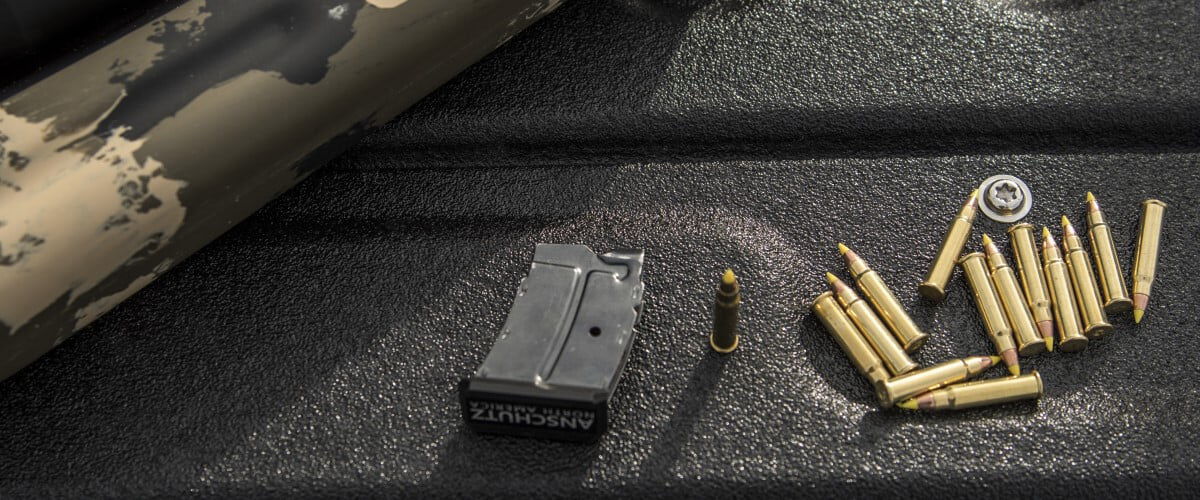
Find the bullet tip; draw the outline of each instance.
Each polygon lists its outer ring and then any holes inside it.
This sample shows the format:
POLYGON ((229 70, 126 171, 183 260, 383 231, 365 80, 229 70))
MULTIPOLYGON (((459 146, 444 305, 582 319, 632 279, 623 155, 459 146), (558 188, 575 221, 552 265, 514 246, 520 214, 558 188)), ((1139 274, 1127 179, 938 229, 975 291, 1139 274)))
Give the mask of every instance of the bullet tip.
POLYGON ((918 404, 915 398, 912 399, 905 400, 896 404, 896 407, 908 410, 918 410, 918 404))
POLYGON ((828 282, 832 284, 838 282, 839 280, 834 274, 830 272, 825 272, 825 276, 828 282))
POLYGON ((982 244, 986 246, 988 245, 992 245, 993 241, 988 234, 983 234, 982 237, 982 244))
POLYGON ((1061 224, 1065 227, 1069 226, 1071 224, 1069 220, 1065 214, 1061 218, 1061 224))
POLYGON ((1008 367, 1008 369, 1011 375, 1016 376, 1020 375, 1020 369, 1019 365, 1012 365, 1008 367))
POLYGON ((1000 353, 1000 355, 1005 364, 1009 367, 1010 372, 1014 370, 1019 374, 1019 364, 1017 352, 1015 348, 1010 348, 1000 353))
POLYGON ((726 269, 722 277, 722 283, 726 285, 734 285, 736 282, 736 277, 732 269, 726 269))
POLYGON ((840 254, 844 255, 851 250, 844 244, 839 242, 838 245, 838 249, 840 254))
POLYGON ((988 366, 995 366, 1001 363, 1002 358, 999 356, 992 355, 994 356, 989 356, 990 360, 990 365, 988 366))
POLYGON ((1047 226, 1043 226, 1042 232, 1042 236, 1044 240, 1052 237, 1050 231, 1047 226))
POLYGON ((1087 202, 1091 202, 1095 201, 1095 197, 1092 192, 1088 191, 1086 194, 1086 200, 1087 202))
POLYGON ((1053 352, 1054 350, 1054 346, 1053 339, 1051 338, 1047 338, 1044 340, 1047 351, 1048 352, 1053 352))
POLYGON ((1135 324, 1140 322, 1143 318, 1144 314, 1144 310, 1138 309, 1134 309, 1133 312, 1133 319, 1135 323, 1135 324))

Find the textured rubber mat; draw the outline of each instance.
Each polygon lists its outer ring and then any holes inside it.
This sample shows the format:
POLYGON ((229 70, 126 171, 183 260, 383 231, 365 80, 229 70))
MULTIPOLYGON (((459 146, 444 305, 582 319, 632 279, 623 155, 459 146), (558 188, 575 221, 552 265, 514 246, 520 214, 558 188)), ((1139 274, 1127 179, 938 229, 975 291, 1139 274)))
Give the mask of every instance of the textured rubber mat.
MULTIPOLYGON (((19 496, 671 495, 703 496, 893 494, 921 489, 927 495, 1188 495, 1200 473, 1193 437, 1200 429, 1200 373, 1195 368, 1200 288, 1193 279, 1200 189, 1195 2, 922 2, 887 8, 871 2, 624 2, 569 3, 396 121, 20 373, 0 384, 0 491, 19 496), (1107 212, 1128 273, 1141 199, 1156 196, 1169 204, 1154 297, 1141 325, 1117 317, 1115 333, 1078 353, 1052 353, 1021 359, 1045 377, 1045 399, 953 413, 923 414, 878 409, 872 392, 807 308, 829 270, 845 275, 835 244, 844 241, 872 263, 931 336, 915 359, 923 365, 991 350, 964 281, 956 273, 944 304, 920 301, 915 290, 959 204, 976 184, 1000 172, 1028 181, 1036 201, 1028 221, 1053 228, 1063 213, 1082 224, 1084 191, 1094 191, 1107 212), (455 385, 482 361, 501 325, 537 242, 583 243, 600 252, 627 246, 645 250, 646 309, 604 439, 583 445, 471 434, 461 422, 455 385), (736 268, 745 288, 741 348, 719 357, 707 345, 715 283, 726 266, 736 268)), ((985 230, 1008 248, 1004 227, 979 218, 970 248, 985 230)))

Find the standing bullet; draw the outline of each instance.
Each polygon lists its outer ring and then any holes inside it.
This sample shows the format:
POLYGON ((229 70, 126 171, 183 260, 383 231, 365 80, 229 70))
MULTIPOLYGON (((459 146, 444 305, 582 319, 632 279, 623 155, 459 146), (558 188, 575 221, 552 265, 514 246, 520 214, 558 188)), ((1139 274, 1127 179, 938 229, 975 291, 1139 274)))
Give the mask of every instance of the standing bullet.
POLYGON ((864 337, 887 366, 892 375, 899 375, 912 370, 918 366, 907 354, 880 319, 873 311, 870 306, 857 295, 850 286, 840 280, 830 272, 825 274, 842 307, 858 328, 864 337))
POLYGON ((1014 272, 989 236, 985 234, 982 239, 991 278, 1010 325, 1020 354, 1025 356, 1042 353, 1052 349, 1052 338, 1046 339, 1040 336, 1019 286, 1014 272))
POLYGON ((862 334, 836 300, 832 292, 824 292, 818 296, 811 306, 812 311, 816 314, 827 330, 834 338, 859 372, 870 381, 873 388, 877 382, 886 381, 890 376, 882 361, 878 356, 862 334))
POLYGON ((1059 249, 1048 228, 1044 227, 1042 233, 1042 249, 1043 267, 1047 280, 1059 335, 1059 346, 1063 352, 1077 352, 1086 348, 1088 340, 1083 331, 1067 267, 1063 260, 1059 249))
POLYGON ((714 318, 714 327, 710 335, 710 347, 720 353, 730 353, 738 347, 739 339, 737 327, 741 300, 739 283, 732 269, 727 269, 723 275, 716 296, 714 318))
POLYGON ((1074 294, 1084 325, 1084 333, 1091 339, 1097 338, 1112 332, 1113 328, 1109 321, 1102 305, 1101 298, 1091 267, 1091 262, 1083 248, 1080 238, 1067 217, 1063 215, 1062 219, 1064 255, 1072 280, 1074 294))
POLYGON ((930 301, 939 302, 945 298, 945 288, 953 272, 955 263, 961 253, 970 234, 973 223, 977 213, 977 198, 978 190, 974 190, 970 195, 950 225, 939 251, 932 264, 923 282, 919 285, 918 290, 921 295, 930 301))
POLYGON ((1041 336, 1045 339, 1047 350, 1053 350, 1054 324, 1054 317, 1048 285, 1043 273, 1043 265, 1039 258, 1033 225, 1026 223, 1019 223, 1008 229, 1018 272, 1020 276, 1025 298, 1041 336))
POLYGON ((986 331, 998 354, 1003 360, 1011 374, 1016 375, 1020 373, 1016 346, 1014 342, 1012 330, 989 274, 983 253, 976 252, 963 256, 959 262, 974 297, 977 308, 982 318, 986 331))
POLYGON ((883 281, 878 272, 870 268, 866 261, 845 245, 839 243, 838 248, 858 286, 903 347, 907 353, 913 353, 925 343, 928 337, 914 322, 892 292, 883 281))
POLYGON ((1140 323, 1149 300, 1151 289, 1155 276, 1162 227, 1166 204, 1160 200, 1148 199, 1143 202, 1138 242, 1135 255, 1133 273, 1133 316, 1135 323, 1140 323))
POLYGON ((979 374, 1000 362, 1000 358, 995 356, 973 356, 965 358, 950 360, 931 367, 915 371, 875 384, 876 392, 882 406, 887 409, 894 404, 918 394, 963 381, 979 374))
POLYGON ((1111 230, 1097 201, 1091 192, 1087 192, 1086 201, 1088 206, 1087 219, 1089 228, 1088 232, 1099 280, 1099 287, 1102 294, 1105 312, 1109 314, 1115 314, 1122 313, 1131 309, 1132 303, 1129 297, 1120 263, 1112 237, 1111 230))
POLYGON ((1002 378, 981 380, 962 384, 951 385, 898 403, 899 407, 911 410, 953 410, 1005 403, 1021 400, 1042 398, 1044 392, 1042 380, 1037 370, 1033 370, 1028 374, 1002 378))

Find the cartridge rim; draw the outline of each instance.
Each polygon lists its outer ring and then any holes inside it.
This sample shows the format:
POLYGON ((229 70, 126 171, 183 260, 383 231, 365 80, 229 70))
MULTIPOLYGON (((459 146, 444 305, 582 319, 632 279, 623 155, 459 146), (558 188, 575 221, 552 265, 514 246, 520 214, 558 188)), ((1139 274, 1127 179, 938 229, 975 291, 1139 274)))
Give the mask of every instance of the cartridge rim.
POLYGON ((985 254, 981 252, 971 252, 963 255, 959 258, 958 263, 960 264, 968 260, 976 258, 986 258, 985 254))
POLYGON ((910 360, 912 362, 897 368, 897 372, 894 376, 898 377, 898 376, 906 374, 915 370, 921 366, 914 361, 910 360))
POLYGON ((1038 399, 1044 397, 1044 385, 1043 380, 1040 374, 1036 369, 1031 369, 1030 374, 1034 376, 1037 382, 1038 394, 1038 399))
POLYGON ((726 348, 722 348, 716 345, 715 340, 715 332, 710 332, 710 347, 717 352, 722 354, 726 354, 736 350, 739 344, 740 338, 739 334, 735 333, 733 342, 730 346, 726 348))
POLYGON ((1035 341, 1032 341, 1018 347, 1018 352, 1020 356, 1030 356, 1043 353, 1047 351, 1044 339, 1040 338, 1035 341))
POLYGON ((906 353, 911 354, 918 350, 925 344, 928 339, 928 334, 923 333, 918 336, 913 338, 907 345, 902 346, 906 353))
POLYGON ((887 386, 886 381, 876 381, 874 385, 875 393, 883 408, 891 408, 893 405, 887 386))
POLYGON ((815 310, 816 304, 826 297, 830 297, 836 299, 832 291, 826 291, 821 293, 816 297, 814 298, 809 307, 810 310, 815 310))
POLYGON ((1075 337, 1061 341, 1058 345, 1059 349, 1064 352, 1078 352, 1083 350, 1087 347, 1088 341, 1087 337, 1075 337))
POLYGON ((1142 202, 1142 206, 1149 205, 1157 205, 1166 208, 1168 205, 1160 200, 1156 199, 1147 199, 1142 202))
POLYGON ((1034 225, 1030 223, 1026 222, 1021 222, 1011 225, 1005 232, 1011 235, 1015 231, 1021 229, 1028 229, 1032 231, 1036 229, 1034 225))
POLYGON ((1114 298, 1103 305, 1103 307, 1106 313, 1111 315, 1116 314, 1122 314, 1132 310, 1132 300, 1129 298, 1114 298))
POLYGON ((928 282, 923 282, 918 285, 918 292, 921 296, 930 301, 939 302, 945 298, 945 290, 938 285, 927 281, 928 282))
POLYGON ((1097 339, 1106 336, 1114 331, 1114 327, 1108 323, 1098 323, 1090 326, 1086 329, 1085 334, 1089 339, 1097 339))

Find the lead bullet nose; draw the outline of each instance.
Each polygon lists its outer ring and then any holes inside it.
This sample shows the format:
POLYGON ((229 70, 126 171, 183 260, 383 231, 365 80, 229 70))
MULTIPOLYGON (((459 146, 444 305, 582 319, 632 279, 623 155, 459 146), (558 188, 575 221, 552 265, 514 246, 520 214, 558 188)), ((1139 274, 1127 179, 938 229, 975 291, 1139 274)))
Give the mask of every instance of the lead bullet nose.
POLYGON ((1044 338, 1051 339, 1053 338, 1054 326, 1052 321, 1043 321, 1038 323, 1038 327, 1041 335, 1044 338))

